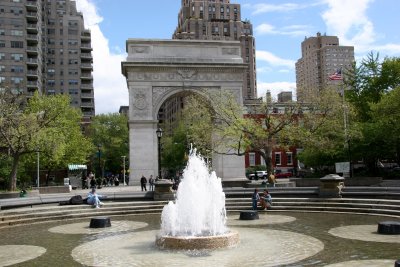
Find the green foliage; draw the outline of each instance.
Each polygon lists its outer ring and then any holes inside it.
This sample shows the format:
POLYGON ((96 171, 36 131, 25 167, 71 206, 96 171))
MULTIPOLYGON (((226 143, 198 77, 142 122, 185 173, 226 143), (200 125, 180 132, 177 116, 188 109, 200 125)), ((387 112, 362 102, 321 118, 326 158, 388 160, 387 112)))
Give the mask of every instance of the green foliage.
POLYGON ((188 158, 188 149, 189 145, 187 142, 187 129, 183 121, 181 120, 170 136, 163 136, 162 141, 162 167, 168 170, 171 175, 175 175, 176 171, 181 171, 186 165, 188 158))
POLYGON ((399 154, 400 154, 398 119, 399 102, 400 70, 400 58, 386 58, 380 63, 378 55, 370 53, 367 58, 362 61, 359 67, 355 67, 351 73, 350 79, 345 82, 351 86, 351 90, 346 93, 346 97, 353 106, 357 116, 354 118, 354 122, 360 130, 361 135, 357 136, 352 139, 352 153, 356 159, 363 159, 367 166, 369 171, 375 174, 378 173, 377 162, 380 159, 394 159, 400 164, 399 154))
POLYGON ((383 96, 381 101, 375 104, 371 104, 371 113, 374 129, 373 133, 374 133, 375 138, 381 140, 377 147, 381 149, 383 153, 378 157, 383 158, 385 157, 390 158, 394 158, 399 164, 400 162, 400 91, 400 87, 397 87, 383 96))
POLYGON ((267 168, 271 173, 272 165, 271 152, 273 148, 281 146, 293 139, 290 129, 294 127, 299 107, 295 104, 289 105, 285 113, 277 115, 271 114, 271 110, 275 106, 271 103, 265 103, 261 104, 256 108, 255 113, 244 116, 245 110, 238 102, 236 98, 228 92, 215 92, 206 99, 202 97, 195 97, 188 101, 187 109, 184 113, 185 121, 188 126, 189 138, 205 148, 210 148, 214 153, 236 155, 243 155, 248 151, 253 151, 261 154, 267 164, 267 168))
MULTIPOLYGON (((96 170, 98 170, 98 146, 100 145, 101 154, 100 158, 101 164, 101 169, 107 172, 111 172, 115 174, 121 173, 123 166, 123 160, 122 156, 128 156, 129 152, 129 138, 128 121, 127 117, 118 113, 110 113, 108 114, 104 114, 96 115, 94 118, 90 128, 91 135, 93 142, 93 148, 92 153, 93 157, 93 161, 97 167, 96 170)), ((126 165, 126 169, 128 169, 129 165, 126 165)))
POLYGON ((355 108, 358 118, 362 122, 369 121, 371 118, 371 112, 370 105, 379 102, 382 96, 400 85, 400 58, 385 58, 381 63, 379 59, 379 54, 374 54, 372 51, 367 57, 362 60, 359 66, 354 65, 353 69, 346 74, 349 78, 344 81, 351 88, 346 93, 346 97, 355 108))
POLYGON ((302 127, 298 128, 301 132, 297 135, 300 139, 297 143, 299 147, 303 147, 303 151, 298 155, 298 159, 307 166, 312 167, 317 170, 323 169, 327 166, 332 166, 335 162, 347 160, 347 154, 348 152, 346 140, 346 129, 349 137, 351 132, 357 132, 351 130, 348 124, 345 130, 344 119, 350 117, 352 113, 347 104, 335 88, 328 88, 313 100, 313 106, 314 110, 303 114, 300 120, 302 127))
POLYGON ((28 165, 32 158, 32 153, 40 151, 42 155, 42 162, 49 167, 61 166, 66 167, 67 162, 69 163, 73 160, 85 161, 87 154, 91 146, 87 139, 84 138, 80 130, 80 120, 81 116, 80 112, 69 105, 69 98, 63 95, 51 96, 40 96, 36 93, 28 102, 24 95, 16 95, 6 88, 0 91, 0 128, 0 152, 8 155, 12 159, 9 177, 9 190, 16 190, 17 182, 17 171, 19 170, 19 179, 25 178, 26 181, 30 179, 28 175, 23 175, 24 172, 18 168, 22 160, 28 165), (76 154, 77 148, 78 146, 80 152, 76 154))

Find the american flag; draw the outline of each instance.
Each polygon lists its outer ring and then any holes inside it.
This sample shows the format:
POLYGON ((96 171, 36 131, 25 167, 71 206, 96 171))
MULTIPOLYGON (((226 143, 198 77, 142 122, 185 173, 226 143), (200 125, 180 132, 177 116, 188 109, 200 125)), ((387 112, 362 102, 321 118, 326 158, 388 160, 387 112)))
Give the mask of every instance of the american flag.
POLYGON ((344 79, 342 77, 342 69, 340 68, 338 69, 337 69, 335 73, 329 76, 329 80, 340 80, 344 79))

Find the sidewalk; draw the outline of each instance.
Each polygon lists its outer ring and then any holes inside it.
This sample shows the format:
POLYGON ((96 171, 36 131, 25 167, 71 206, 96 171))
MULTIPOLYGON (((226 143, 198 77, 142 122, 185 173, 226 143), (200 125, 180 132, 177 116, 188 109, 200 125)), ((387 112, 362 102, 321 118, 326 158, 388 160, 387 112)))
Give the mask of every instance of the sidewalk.
MULTIPOLYGON (((58 203, 62 201, 68 201, 71 197, 76 195, 80 195, 84 198, 86 198, 91 189, 83 189, 79 188, 75 190, 72 190, 68 193, 53 193, 39 194, 32 196, 12 198, 8 198, 0 199, 0 210, 6 208, 28 206, 44 204, 58 203)), ((153 200, 153 191, 146 191, 142 192, 141 187, 137 185, 133 185, 127 186, 120 185, 118 186, 114 186, 104 187, 97 189, 97 193, 104 196, 107 201, 132 200, 134 199, 139 200, 153 200)))
MULTIPOLYGON (((103 193, 107 193, 126 192, 141 192, 141 186, 139 185, 129 185, 123 186, 125 185, 121 185, 117 186, 108 186, 97 189, 97 193, 101 194, 103 193)), ((92 189, 83 189, 79 188, 71 191, 71 194, 78 195, 86 195, 92 189)), ((146 187, 149 188, 149 186, 146 187)))

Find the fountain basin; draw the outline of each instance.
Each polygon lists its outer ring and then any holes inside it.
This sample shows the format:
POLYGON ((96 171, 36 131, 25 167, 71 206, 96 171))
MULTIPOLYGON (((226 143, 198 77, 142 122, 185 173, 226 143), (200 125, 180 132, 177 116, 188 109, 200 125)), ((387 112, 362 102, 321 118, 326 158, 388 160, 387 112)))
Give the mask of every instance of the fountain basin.
POLYGON ((185 250, 193 250, 210 249, 214 249, 228 247, 232 247, 239 243, 239 236, 238 232, 232 231, 226 234, 215 236, 179 236, 165 236, 157 237, 156 242, 157 246, 162 249, 185 250))

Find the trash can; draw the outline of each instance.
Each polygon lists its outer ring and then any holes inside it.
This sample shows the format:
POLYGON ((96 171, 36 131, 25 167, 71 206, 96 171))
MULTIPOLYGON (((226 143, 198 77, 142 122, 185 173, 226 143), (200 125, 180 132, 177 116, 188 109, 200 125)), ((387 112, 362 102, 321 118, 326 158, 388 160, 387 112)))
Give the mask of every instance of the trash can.
POLYGON ((70 184, 70 179, 68 178, 64 178, 64 186, 69 186, 70 184))
POLYGON ((20 197, 26 197, 27 193, 26 190, 21 190, 20 193, 20 197))

